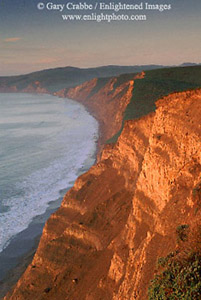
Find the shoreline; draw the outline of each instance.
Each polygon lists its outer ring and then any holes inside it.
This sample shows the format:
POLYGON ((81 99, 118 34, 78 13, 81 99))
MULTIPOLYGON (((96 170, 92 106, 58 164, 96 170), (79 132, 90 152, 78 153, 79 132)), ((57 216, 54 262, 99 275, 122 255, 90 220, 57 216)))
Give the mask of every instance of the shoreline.
MULTIPOLYGON (((35 253, 39 243, 46 220, 50 217, 50 215, 56 211, 60 206, 61 202, 63 198, 62 195, 59 199, 50 202, 48 207, 45 213, 34 218, 26 229, 20 232, 13 238, 9 244, 0 254, 0 264, 2 265, 3 275, 1 273, 0 286, 0 299, 2 299, 9 290, 16 284, 18 280, 24 272, 31 261, 35 253), (6 268, 7 264, 11 265, 9 269, 6 268), (24 244, 22 249, 21 244, 24 244), (17 249, 17 255, 15 252, 17 249)), ((64 194, 72 187, 66 189, 68 190, 59 191, 64 194)))
POLYGON ((35 244, 31 250, 25 254, 20 258, 18 263, 15 267, 8 271, 8 272, 5 278, 1 281, 0 282, 1 289, 0 294, 0 299, 2 300, 5 295, 10 291, 17 282, 18 280, 22 275, 25 271, 28 265, 29 265, 33 258, 35 254, 36 250, 38 246, 41 235, 40 235, 36 238, 35 239, 35 244))
MULTIPOLYGON (((41 92, 39 91, 15 91, 9 90, 1 92, 4 93, 13 93, 17 94, 21 93, 25 94, 42 95, 48 95, 60 98, 68 99, 76 102, 82 105, 89 114, 97 121, 98 125, 97 138, 96 143, 96 148, 93 154, 94 162, 87 168, 81 168, 78 172, 76 179, 82 174, 89 170, 92 166, 96 165, 96 163, 100 161, 103 148, 107 139, 108 133, 108 126, 106 126, 105 120, 103 117, 106 112, 107 118, 108 119, 107 111, 104 110, 100 112, 101 107, 97 106, 94 107, 93 102, 88 102, 82 99, 80 99, 74 95, 70 95, 66 89, 64 90, 53 93, 46 91, 41 92)), ((2 284, 7 287, 6 293, 10 291, 17 282, 21 276, 17 275, 15 277, 15 281, 11 282, 13 276, 12 275, 15 271, 17 269, 21 270, 21 275, 22 275, 32 260, 31 252, 27 251, 21 258, 18 265, 11 269, 14 272, 9 272, 8 276, 6 276, 2 283, 0 280, 0 285, 2 284), (25 263, 21 266, 23 259, 25 263)), ((67 190, 66 190, 63 196, 59 205, 55 208, 54 213, 60 206, 62 201, 65 194, 66 194, 67 190)), ((37 250, 37 246, 35 243, 34 254, 37 250)), ((127 84, 124 86, 128 87, 131 86, 127 84)), ((74 183, 69 188, 69 189, 73 187, 74 183)), ((40 238, 42 235, 42 231, 39 236, 40 238)), ((127 106, 127 101, 125 101, 125 105, 127 106)), ((106 95, 100 95, 106 97, 108 102, 106 95)), ((45 221, 42 227, 44 227, 45 221)), ((46 221, 50 218, 48 217, 46 221)), ((116 104, 115 107, 116 110, 116 104)), ((120 120, 121 122, 121 117, 120 120)), ((5 291, 4 294, 5 296, 5 291)), ((1 293, 0 296, 1 298, 1 293)))
MULTIPOLYGON (((33 258, 38 247, 43 230, 46 222, 53 213, 57 211, 61 205, 62 202, 65 195, 73 186, 75 181, 69 183, 68 188, 60 190, 60 197, 57 199, 48 203, 48 207, 45 212, 41 215, 35 216, 27 228, 15 235, 9 244, 0 254, 0 264, 3 265, 1 270, 0 279, 0 299, 2 299, 14 286, 25 271, 28 266, 31 262, 33 258), (9 269, 5 268, 8 264, 10 265, 9 269), (21 244, 24 244, 22 249, 21 244)), ((78 169, 76 179, 82 174, 89 170, 97 161, 97 157, 100 149, 99 149, 98 145, 100 138, 100 126, 99 122, 95 117, 88 109, 85 105, 76 100, 66 97, 62 97, 49 93, 45 93, 51 96, 63 98, 67 98, 72 101, 76 102, 83 106, 88 114, 95 118, 98 124, 97 139, 95 142, 95 149, 94 153, 85 160, 84 165, 78 169), (92 160, 93 162, 91 165, 87 160, 92 160)), ((44 95, 40 93, 27 93, 29 94, 38 95, 44 95)), ((23 94, 26 94, 24 91, 23 94)))

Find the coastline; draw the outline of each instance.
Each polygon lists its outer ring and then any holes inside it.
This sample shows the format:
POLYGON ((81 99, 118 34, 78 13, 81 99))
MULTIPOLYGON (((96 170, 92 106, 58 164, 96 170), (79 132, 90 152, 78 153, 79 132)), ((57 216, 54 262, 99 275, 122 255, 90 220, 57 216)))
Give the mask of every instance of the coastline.
POLYGON ((0 293, 0 299, 3 299, 7 292, 11 290, 13 286, 17 283, 18 280, 24 272, 32 260, 34 256, 39 243, 40 238, 40 234, 36 239, 35 237, 35 244, 32 249, 22 256, 17 265, 9 271, 8 272, 6 276, 0 283, 1 288, 0 293))
MULTIPOLYGON (((63 199, 65 195, 73 186, 76 179, 82 174, 89 170, 97 161, 97 156, 99 152, 98 142, 100 138, 100 129, 98 125, 97 138, 95 142, 95 150, 93 154, 86 159, 83 166, 78 169, 75 180, 69 183, 68 188, 60 190, 60 197, 53 201, 49 202, 48 207, 44 213, 35 217, 34 218, 26 229, 19 233, 13 238, 9 244, 0 254, 1 273, 0 276, 0 299, 3 299, 7 292, 9 292, 19 279, 25 271, 28 266, 31 262, 33 258, 38 247, 43 230, 46 222, 49 218, 60 206, 63 199), (91 163, 88 161, 94 161, 91 163), (9 264, 9 270, 7 265, 9 264), (23 243, 23 247, 21 246, 23 243)), ((78 101, 69 98, 71 100, 76 102, 84 106, 87 113, 96 119, 94 115, 89 111, 87 107, 78 101)), ((50 93, 45 94, 58 97, 60 96, 50 93)), ((32 92, 28 94, 42 94, 37 92, 35 93, 32 92)), ((67 98, 69 97, 59 97, 62 98, 67 98)), ((11 93, 17 93, 15 92, 11 91, 11 93)), ((10 93, 8 90, 6 93, 10 93)))
POLYGON ((35 217, 26 229, 19 233, 12 239, 10 243, 0 254, 0 264, 3 265, 1 269, 1 277, 0 284, 1 288, 0 295, 0 299, 4 296, 7 291, 16 283, 28 265, 31 261, 35 253, 38 246, 39 242, 45 222, 54 211, 59 207, 62 200, 62 196, 60 198, 53 202, 49 204, 49 206, 44 214, 35 217), (8 263, 12 265, 9 270, 6 270, 6 266, 8 263), (56 207, 51 209, 51 205, 56 207), (23 248, 21 247, 21 243, 23 243, 23 248), (17 255, 15 254, 17 250, 17 255))
MULTIPOLYGON (((4 299, 35 299, 39 296, 43 299, 53 299, 69 297, 77 300, 81 294, 83 299, 114 299, 130 298, 134 295, 136 299, 146 300, 150 281, 154 276, 154 269, 159 257, 165 257, 177 247, 176 229, 182 224, 195 224, 200 223, 200 213, 197 206, 200 199, 200 193, 195 195, 194 191, 199 192, 200 180, 200 129, 198 125, 200 118, 200 89, 179 91, 157 98, 158 94, 154 95, 157 99, 156 110, 140 118, 125 121, 123 130, 115 145, 105 145, 100 161, 87 172, 78 178, 73 187, 65 196, 60 208, 48 220, 41 237, 39 246, 31 263, 12 291, 4 299)), ((121 83, 115 94, 109 90, 108 85, 91 98, 91 85, 88 90, 78 87, 73 90, 71 95, 79 100, 91 104, 99 116, 103 115, 103 125, 109 121, 108 126, 115 122, 118 126, 121 119, 122 114, 114 114, 114 108, 118 111, 118 98, 122 100, 121 104, 125 104, 125 100, 132 99, 131 105, 137 97, 129 98, 131 89, 125 89, 121 83), (85 95, 81 100, 81 91, 85 95), (118 94, 119 98, 114 96, 118 94)), ((135 82, 135 93, 139 92, 142 86, 135 82)), ((152 87, 157 87, 158 79, 153 82, 151 78, 152 87)), ((142 98, 147 104, 146 88, 142 98)), ((112 134, 109 130, 105 126, 106 134, 112 134)), ((176 82, 180 88, 180 80, 176 82)), ((64 90, 67 98, 68 90, 64 90)))
MULTIPOLYGON (((124 84, 122 84, 121 88, 122 90, 126 88, 127 92, 126 92, 124 97, 115 94, 110 94, 111 86, 116 83, 116 79, 112 78, 107 85, 103 87, 103 93, 98 94, 98 101, 101 98, 106 99, 106 105, 97 101, 98 105, 94 104, 93 97, 88 99, 82 97, 80 98, 75 92, 75 96, 72 92, 74 88, 70 89, 66 89, 53 93, 43 90, 41 93, 41 90, 37 91, 29 90, 20 91, 12 90, 4 90, 3 93, 17 93, 42 94, 46 94, 57 97, 63 98, 67 98, 80 104, 84 106, 86 111, 98 122, 98 130, 97 134, 98 138, 96 142, 96 147, 95 151, 93 155, 94 163, 87 168, 82 168, 78 171, 77 178, 82 174, 89 170, 93 166, 100 161, 103 148, 108 136, 112 135, 118 131, 118 126, 120 128, 124 109, 130 101, 130 98, 132 94, 133 86, 134 81, 129 81, 124 84), (110 102, 113 97, 119 103, 114 104, 109 110, 105 109, 110 102), (119 114, 117 118, 112 115, 111 119, 111 112, 115 111, 115 112, 119 111, 116 105, 119 106, 120 116, 119 114), (107 125, 110 121, 110 125, 114 122, 114 126, 111 131, 111 126, 107 125), (121 105, 122 100, 125 104, 121 105)), ((25 271, 28 266, 31 262, 38 247, 39 241, 42 235, 42 230, 45 224, 45 221, 41 228, 41 232, 39 235, 35 236, 36 242, 32 245, 32 249, 23 254, 22 255, 17 265, 10 270, 5 278, 0 282, 0 286, 2 284, 4 291, 4 296, 12 289, 25 271)), ((68 190, 72 188, 74 184, 74 181, 71 186, 68 188, 60 199, 60 203, 49 215, 58 210, 64 197, 68 190)), ((28 226, 32 229, 33 222, 28 226)), ((82 85, 78 86, 82 88, 87 82, 82 85)), ((50 218, 47 216, 46 221, 50 218)), ((91 90, 88 90, 89 94, 90 94, 91 90)), ((44 215, 46 215, 47 209, 44 215)), ((24 232, 23 230, 22 236, 24 232)))

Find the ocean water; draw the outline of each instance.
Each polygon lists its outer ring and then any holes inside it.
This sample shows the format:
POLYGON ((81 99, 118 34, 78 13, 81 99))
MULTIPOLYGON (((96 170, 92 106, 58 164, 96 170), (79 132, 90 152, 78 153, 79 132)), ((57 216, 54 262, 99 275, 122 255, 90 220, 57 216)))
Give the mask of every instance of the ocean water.
POLYGON ((48 95, 12 94, 0 94, 0 252, 4 250, 16 235, 28 227, 33 218, 44 213, 52 201, 58 200, 61 196, 61 191, 69 188, 77 177, 80 170, 89 168, 94 162, 94 155, 96 148, 96 144, 98 133, 98 125, 96 120, 87 112, 83 106, 69 99, 62 99, 48 95))

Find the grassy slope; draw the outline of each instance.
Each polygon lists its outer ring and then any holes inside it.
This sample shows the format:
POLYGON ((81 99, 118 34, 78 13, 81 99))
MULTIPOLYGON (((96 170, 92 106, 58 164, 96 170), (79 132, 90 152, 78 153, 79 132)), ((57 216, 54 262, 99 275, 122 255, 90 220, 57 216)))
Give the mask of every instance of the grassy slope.
POLYGON ((6 87, 15 86, 20 90, 26 88, 29 84, 33 84, 35 81, 39 81, 42 87, 46 88, 49 92, 55 92, 60 90, 66 88, 72 87, 80 84, 93 78, 102 77, 108 77, 117 76, 124 73, 129 73, 140 72, 144 69, 148 70, 153 69, 159 68, 162 66, 152 65, 145 66, 106 66, 94 68, 82 69, 71 67, 57 68, 53 69, 49 69, 28 74, 24 75, 5 77, 0 77, 0 87, 5 85, 6 87))
MULTIPOLYGON (((144 79, 135 80, 133 96, 130 102, 125 111, 124 116, 123 122, 126 120, 135 119, 147 114, 155 110, 155 103, 158 99, 171 93, 194 89, 201 87, 201 66, 196 66, 194 67, 184 67, 170 68, 147 71, 144 79)), ((131 74, 125 75, 120 75, 116 84, 116 86, 120 85, 124 81, 131 79, 131 74)), ((108 143, 114 143, 117 139, 120 134, 122 129, 118 133, 109 140, 108 139, 108 143)), ((123 123, 122 126, 123 129, 123 123)))

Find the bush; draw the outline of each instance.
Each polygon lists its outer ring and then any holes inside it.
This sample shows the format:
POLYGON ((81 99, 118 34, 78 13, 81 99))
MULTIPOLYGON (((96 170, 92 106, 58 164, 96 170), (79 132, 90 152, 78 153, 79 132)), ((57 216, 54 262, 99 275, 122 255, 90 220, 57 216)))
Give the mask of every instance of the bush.
POLYGON ((178 226, 176 230, 177 236, 177 241, 179 241, 179 240, 184 242, 185 241, 187 240, 189 231, 188 228, 189 230, 189 225, 185 224, 178 226))
POLYGON ((159 267, 157 274, 151 282, 149 289, 148 296, 149 294, 149 300, 200 300, 201 294, 201 257, 200 253, 191 252, 185 253, 184 257, 181 253, 176 253, 176 251, 174 255, 169 255, 165 258, 160 258, 158 263, 159 267))
POLYGON ((164 257, 158 259, 156 274, 149 287, 148 296, 149 294, 149 300, 201 300, 201 228, 200 221, 197 221, 192 227, 189 231, 189 225, 185 224, 178 226, 176 230, 177 235, 177 239, 182 242, 177 250, 164 257))

